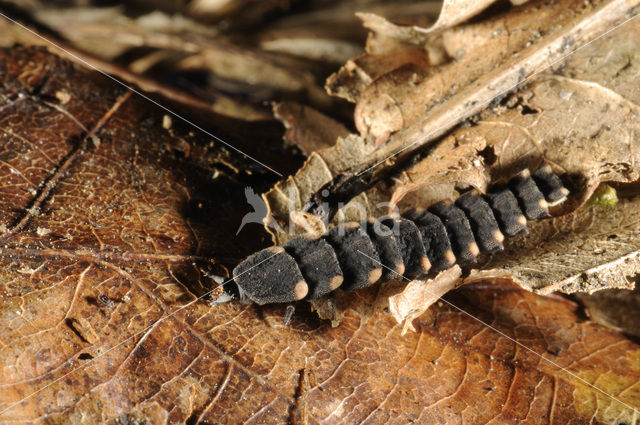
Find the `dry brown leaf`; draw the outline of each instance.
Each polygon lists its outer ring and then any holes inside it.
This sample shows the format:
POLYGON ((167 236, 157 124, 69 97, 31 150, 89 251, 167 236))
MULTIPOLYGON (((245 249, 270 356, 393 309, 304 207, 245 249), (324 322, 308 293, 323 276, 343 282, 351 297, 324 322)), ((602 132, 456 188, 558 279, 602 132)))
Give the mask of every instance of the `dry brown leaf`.
MULTIPOLYGON (((457 25, 478 14, 497 0, 480 0, 476 1, 470 0, 444 0, 442 6, 438 19, 431 27, 425 28, 417 27, 416 30, 426 33, 432 32, 457 25)), ((518 4, 524 4, 527 0, 512 1, 518 4)))
POLYGON ((452 138, 448 138, 440 144, 422 160, 402 174, 400 181, 396 185, 390 201, 392 207, 397 205, 400 200, 408 193, 427 186, 449 185, 453 187, 458 183, 463 183, 474 187, 484 193, 489 182, 485 172, 482 157, 477 153, 486 147, 486 142, 481 136, 461 141, 452 138))
MULTIPOLYGON (((374 147, 364 139, 354 135, 350 135, 345 138, 339 138, 334 146, 311 153, 305 163, 295 175, 277 183, 274 187, 262 196, 268 208, 268 217, 274 219, 280 227, 281 231, 268 230, 272 233, 274 244, 281 244, 298 234, 303 233, 302 229, 296 229, 290 225, 289 219, 291 211, 302 210, 310 196, 338 173, 343 170, 361 162, 366 152, 371 151, 374 147)), ((353 206, 359 206, 363 209, 344 209, 337 214, 335 220, 352 221, 358 221, 370 216, 382 215, 384 210, 376 211, 376 200, 370 199, 368 195, 363 193, 355 198, 346 205, 353 206)))
MULTIPOLYGON (((429 156, 402 175, 391 192, 388 187, 381 185, 357 196, 347 203, 336 215, 333 222, 358 221, 386 214, 409 192, 420 191, 411 198, 411 202, 424 202, 443 197, 445 193, 452 193, 456 182, 471 184, 482 190, 486 187, 487 182, 482 164, 476 153, 484 147, 484 140, 480 138, 454 140, 450 138, 435 150, 434 156, 429 156)), ((293 237, 307 231, 305 226, 291 226, 291 213, 303 208, 307 200, 324 184, 329 181, 341 170, 359 163, 364 156, 364 152, 373 149, 373 145, 358 136, 352 135, 344 139, 340 138, 336 146, 313 152, 303 166, 296 174, 277 184, 262 196, 269 210, 268 220, 275 219, 279 226, 277 229, 269 228, 276 244, 283 243, 293 237)))
MULTIPOLYGON (((199 52, 184 59, 177 65, 178 69, 187 70, 194 70, 205 69, 211 72, 212 76, 219 79, 245 85, 247 92, 256 91, 270 94, 280 92, 296 93, 301 92, 314 104, 326 107, 332 104, 330 100, 317 82, 317 78, 307 64, 294 59, 220 42, 210 43, 203 44, 199 52)), ((262 94, 262 98, 273 98, 273 95, 269 96, 262 94)))
POLYGON ((254 0, 195 0, 187 2, 187 13, 200 20, 207 22, 216 22, 224 20, 231 21, 234 23, 226 22, 226 26, 233 25, 240 25, 245 26, 262 21, 274 13, 288 9, 297 0, 262 0, 258 2, 254 0))
MULTIPOLYGON (((357 16, 363 21, 363 25, 376 30, 368 38, 365 53, 356 58, 347 61, 340 70, 328 78, 326 88, 329 93, 355 103, 368 86, 379 77, 400 67, 413 65, 424 68, 436 62, 426 49, 420 44, 424 42, 424 36, 415 32, 412 28, 400 27, 390 23, 385 19, 377 15, 369 13, 358 13, 357 16)), ((437 57, 442 61, 442 54, 437 57)))
POLYGON ((605 290, 599 291, 593 294, 587 294, 581 293, 575 294, 576 299, 584 306, 585 313, 591 320, 622 333, 632 338, 637 342, 640 338, 640 286, 636 285, 634 291, 615 289, 605 290))
POLYGON ((260 47, 265 51, 282 53, 328 63, 342 64, 361 53, 362 47, 354 43, 346 41, 331 39, 321 39, 308 37, 286 38, 281 38, 261 42, 260 47))
POLYGON ((542 222, 531 223, 529 236, 515 240, 509 244, 505 252, 482 264, 482 271, 471 273, 468 281, 489 279, 494 277, 512 280, 524 288, 543 294, 559 291, 564 293, 589 292, 612 288, 633 289, 634 285, 632 278, 640 272, 640 253, 638 245, 640 238, 640 216, 638 212, 638 198, 621 200, 615 208, 597 206, 580 209, 569 215, 542 222))
POLYGON ((455 288, 459 284, 462 271, 457 265, 439 273, 439 274, 432 279, 422 280, 414 280, 408 283, 401 293, 389 297, 389 310, 398 323, 403 324, 402 334, 404 335, 409 330, 415 332, 416 330, 412 322, 427 311, 431 305, 438 301, 444 295, 455 288))
MULTIPOLYGON (((425 10, 420 14, 416 13, 412 19, 416 20, 423 16, 437 16, 437 20, 429 28, 418 25, 396 24, 390 21, 384 16, 369 12, 356 13, 365 27, 372 31, 367 42, 366 53, 350 61, 328 80, 327 88, 332 94, 356 102, 364 89, 378 77, 407 65, 416 65, 424 68, 429 65, 438 65, 445 60, 443 53, 441 39, 435 38, 429 34, 454 26, 472 17, 496 1, 494 0, 471 1, 465 0, 446 0, 442 2, 432 2, 434 10, 425 10)), ((418 82, 418 73, 413 82, 418 82)), ((416 69, 417 73, 423 72, 416 69)))
POLYGON ((455 292, 446 300, 464 310, 465 314, 446 303, 432 306, 430 318, 422 317, 412 322, 418 332, 403 336, 393 317, 376 302, 378 287, 342 296, 344 316, 338 329, 301 312, 288 327, 282 326, 283 306, 258 307, 235 303, 213 306, 195 298, 214 286, 204 270, 219 253, 254 250, 259 241, 255 234, 233 238, 238 218, 247 210, 241 188, 246 175, 221 166, 223 160, 241 170, 252 164, 174 123, 172 134, 162 126, 164 112, 114 86, 105 78, 77 68, 39 49, 2 50, 0 124, 3 189, 0 193, 3 230, 0 252, 0 326, 0 368, 1 374, 0 421, 11 423, 161 423, 287 424, 295 417, 310 424, 370 423, 379 424, 486 422, 532 424, 635 423, 639 404, 640 347, 617 333, 579 317, 574 302, 541 297, 511 286, 475 287, 455 292), (66 92, 64 108, 51 106, 57 92, 66 92), (78 329, 65 320, 83 318, 78 329), (472 317, 491 324, 492 330, 472 317), (220 166, 217 179, 210 174, 220 166))
MULTIPOLYGON (((435 7, 439 7, 438 19, 429 27, 398 25, 391 22, 385 18, 371 13, 362 13, 358 16, 365 22, 365 26, 375 33, 406 42, 417 44, 426 42, 429 38, 426 34, 452 27, 465 21, 478 14, 497 0, 481 0, 477 1, 467 0, 445 0, 441 2, 433 2, 435 7)), ((528 0, 517 2, 521 5, 528 0)))
POLYGON ((315 151, 329 147, 335 144, 338 138, 349 136, 349 132, 344 125, 312 108, 304 105, 292 102, 282 102, 274 105, 274 114, 284 125, 287 130, 284 137, 286 143, 297 147, 304 153, 308 155, 315 151))
POLYGON ((30 9, 38 21, 55 29, 66 39, 88 52, 96 52, 105 59, 114 59, 123 54, 132 47, 150 46, 193 52, 199 50, 198 43, 201 39, 213 39, 220 33, 217 29, 203 25, 182 15, 174 15, 156 11, 134 18, 129 17, 125 12, 123 6, 105 7, 56 8, 55 12, 47 8, 48 5, 43 4, 30 9))
MULTIPOLYGON (((515 85, 563 57, 579 46, 602 34, 624 20, 633 6, 625 2, 601 2, 585 7, 583 1, 570 0, 558 3, 542 5, 537 2, 530 2, 489 20, 450 31, 462 33, 457 44, 465 47, 461 52, 448 45, 451 56, 460 58, 439 68, 401 68, 379 78, 362 93, 356 106, 355 122, 360 132, 385 139, 391 134, 400 131, 374 158, 381 160, 413 142, 417 146, 443 134, 462 120, 482 111, 493 98, 513 89, 515 85)), ((446 49, 448 38, 444 37, 446 49)))

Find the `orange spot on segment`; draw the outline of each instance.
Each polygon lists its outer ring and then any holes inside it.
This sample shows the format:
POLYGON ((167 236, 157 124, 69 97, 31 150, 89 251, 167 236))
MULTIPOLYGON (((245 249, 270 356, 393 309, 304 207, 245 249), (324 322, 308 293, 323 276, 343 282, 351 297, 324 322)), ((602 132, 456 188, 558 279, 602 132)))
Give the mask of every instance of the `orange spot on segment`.
POLYGON ((527 220, 525 216, 524 215, 520 215, 517 220, 518 223, 524 226, 528 225, 527 224, 527 220))
POLYGON ((296 283, 294 287, 294 296, 296 300, 300 300, 304 298, 308 293, 309 288, 308 287, 307 283, 305 281, 301 280, 296 283))
POLYGON ((380 268, 376 268, 369 273, 369 280, 370 284, 373 284, 379 280, 381 280, 380 279, 382 275, 382 269, 380 268))
POLYGON ((456 260, 455 254, 454 254, 452 250, 447 250, 444 255, 449 264, 451 265, 455 264, 456 260))
POLYGON ((336 289, 341 286, 344 280, 344 277, 341 275, 337 275, 333 277, 332 277, 330 281, 329 286, 332 291, 336 289))
POLYGON ((421 265, 425 271, 429 271, 432 266, 428 258, 429 257, 423 256, 420 260, 421 265))

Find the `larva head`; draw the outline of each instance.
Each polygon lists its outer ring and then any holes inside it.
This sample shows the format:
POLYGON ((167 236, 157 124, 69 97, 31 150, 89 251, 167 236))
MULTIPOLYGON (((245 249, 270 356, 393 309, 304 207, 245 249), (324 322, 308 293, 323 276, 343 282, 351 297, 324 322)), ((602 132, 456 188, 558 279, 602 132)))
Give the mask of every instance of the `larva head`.
POLYGON ((309 289, 295 260, 281 247, 272 247, 260 251, 250 256, 238 265, 233 271, 233 278, 238 287, 241 298, 247 298, 257 304, 288 303, 300 300, 307 296, 309 289))

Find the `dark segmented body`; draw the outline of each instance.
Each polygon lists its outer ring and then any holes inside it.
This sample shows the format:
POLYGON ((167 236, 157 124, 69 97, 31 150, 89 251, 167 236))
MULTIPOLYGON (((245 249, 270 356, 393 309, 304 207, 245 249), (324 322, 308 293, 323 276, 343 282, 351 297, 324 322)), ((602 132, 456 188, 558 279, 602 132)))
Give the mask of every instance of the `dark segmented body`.
POLYGON ((502 250, 504 237, 514 237, 527 233, 527 219, 532 220, 549 217, 548 206, 563 202, 569 194, 559 177, 551 172, 550 167, 544 167, 532 174, 526 169, 503 186, 494 186, 485 195, 470 193, 463 195, 454 203, 439 202, 425 210, 412 210, 397 218, 386 217, 362 223, 351 223, 333 228, 319 238, 297 237, 281 247, 271 247, 252 255, 238 265, 233 271, 234 280, 242 296, 258 304, 285 303, 324 296, 338 288, 351 291, 369 286, 382 279, 388 280, 401 275, 411 279, 433 272, 444 270, 456 264, 473 264, 480 253, 491 253, 502 250))

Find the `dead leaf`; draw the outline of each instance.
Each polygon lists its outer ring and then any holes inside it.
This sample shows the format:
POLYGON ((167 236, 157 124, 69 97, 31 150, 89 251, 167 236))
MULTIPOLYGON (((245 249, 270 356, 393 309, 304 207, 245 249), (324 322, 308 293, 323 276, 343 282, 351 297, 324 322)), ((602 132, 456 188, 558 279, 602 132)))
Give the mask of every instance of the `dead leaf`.
POLYGON ((593 4, 588 8, 583 8, 583 2, 570 1, 537 8, 535 2, 530 2, 506 12, 496 18, 451 31, 463 33, 460 44, 464 46, 464 55, 449 47, 448 51, 456 60, 437 69, 401 68, 379 78, 362 93, 356 106, 355 122, 360 132, 379 138, 400 131, 375 158, 379 161, 413 142, 414 148, 443 134, 456 124, 482 110, 496 97, 504 94, 535 73, 539 73, 577 47, 603 33, 624 20, 630 6, 623 2, 593 4), (532 19, 532 10, 536 17, 532 19))
POLYGON ((403 325, 402 335, 404 335, 409 330, 416 332, 412 322, 426 312, 432 304, 439 300, 444 295, 455 288, 458 284, 462 275, 462 270, 457 265, 440 273, 432 279, 422 280, 416 280, 409 282, 400 294, 389 297, 389 311, 393 315, 397 322, 403 325))
POLYGON ((317 83, 315 75, 301 62, 294 59, 219 42, 215 43, 203 43, 198 52, 180 61, 178 68, 184 70, 194 70, 206 69, 212 74, 212 78, 219 79, 222 88, 241 84, 242 90, 236 87, 236 91, 240 92, 244 91, 249 95, 262 99, 273 99, 273 93, 283 92, 290 93, 302 92, 314 104, 327 107, 331 104, 331 100, 317 83))
MULTIPOLYGON (((384 16, 369 12, 361 12, 356 14, 363 22, 364 26, 372 31, 368 40, 365 54, 349 62, 337 73, 330 77, 327 87, 331 94, 356 102, 364 89, 378 77, 409 64, 421 66, 438 65, 445 61, 441 40, 429 34, 454 26, 472 17, 496 1, 494 0, 471 1, 465 0, 446 0, 442 2, 431 2, 432 10, 424 10, 412 16, 416 20, 426 16, 437 16, 437 20, 427 28, 419 25, 395 24, 384 16)), ((414 84, 419 79, 416 73, 414 84)), ((522 5, 525 1, 516 2, 522 5)))
POLYGON ((285 142, 291 145, 296 146, 304 153, 308 155, 315 151, 333 146, 338 138, 347 136, 349 132, 342 124, 327 116, 311 108, 304 105, 291 102, 283 102, 274 105, 274 114, 284 125, 287 130, 285 134, 285 142))
POLYGON ((579 293, 574 295, 579 302, 584 306, 585 314, 592 320, 604 326, 622 333, 633 339, 637 342, 640 337, 640 286, 636 285, 636 287, 633 291, 617 289, 604 290, 591 294, 579 293))
POLYGON ((468 421, 537 424, 542 419, 553 424, 625 421, 632 424, 638 414, 630 408, 639 406, 640 348, 619 334, 579 317, 573 302, 537 296, 517 288, 505 286, 466 288, 446 299, 465 313, 447 304, 433 306, 430 320, 423 317, 412 322, 418 333, 403 336, 393 317, 376 302, 377 287, 346 295, 339 301, 348 303, 338 329, 301 311, 288 328, 282 326, 283 306, 256 307, 233 302, 212 307, 198 296, 216 286, 203 271, 219 253, 254 250, 259 241, 255 234, 233 238, 237 220, 247 208, 242 195, 243 175, 222 166, 221 159, 243 170, 252 163, 173 123, 171 135, 162 126, 164 111, 132 95, 127 97, 106 78, 75 67, 41 50, 16 48, 2 53, 0 125, 4 129, 1 172, 7 188, 0 193, 5 231, 1 246, 0 364, 3 380, 0 396, 0 419, 5 422, 90 423, 287 423, 299 412, 308 423, 439 423, 468 421), (65 319, 83 317, 99 338, 93 344, 81 338, 65 324, 65 319), (61 89, 71 94, 63 110, 41 103, 61 89), (42 182, 51 182, 50 195, 33 205, 42 182), (80 148, 91 130, 101 143, 80 148), (191 149, 188 157, 171 149, 187 143, 191 149), (73 155, 64 175, 55 173, 73 155), (37 228, 51 229, 51 233, 38 235, 37 228), (218 178, 212 179, 211 170, 220 167, 218 178), (492 325, 493 330, 471 317, 492 325))
POLYGON ((597 206, 589 208, 582 208, 569 215, 546 221, 531 223, 529 236, 511 241, 503 254, 497 255, 488 262, 481 264, 482 272, 477 276, 473 271, 468 280, 485 280, 492 277, 511 279, 524 288, 544 294, 559 291, 564 293, 585 292, 591 293, 598 290, 614 288, 633 289, 634 285, 631 278, 640 272, 640 252, 637 245, 640 229, 637 225, 638 221, 638 198, 621 200, 615 208, 597 206))
POLYGON ((290 214, 290 219, 293 225, 301 227, 305 233, 313 237, 319 237, 327 232, 326 224, 315 215, 311 213, 302 211, 292 211, 290 214))
MULTIPOLYGON (((416 28, 416 30, 424 32, 433 32, 437 30, 454 26, 474 16, 495 2, 495 0, 483 0, 479 1, 459 0, 444 0, 442 6, 438 19, 430 28, 416 28)), ((511 2, 519 5, 524 4, 527 0, 519 0, 511 2)))
MULTIPOLYGON (((268 208, 268 216, 273 218, 280 227, 281 231, 271 231, 275 243, 280 245, 300 232, 289 224, 290 212, 303 209, 308 199, 326 183, 342 170, 362 161, 365 153, 373 149, 373 145, 360 137, 353 135, 344 138, 339 138, 334 146, 310 153, 305 163, 295 175, 277 183, 274 187, 262 196, 268 208)), ((367 194, 362 194, 350 201, 345 208, 337 214, 335 220, 354 221, 359 221, 371 216, 382 215, 381 211, 376 211, 376 200, 371 200, 367 194)))
POLYGON ((328 63, 342 64, 361 53, 362 49, 359 45, 346 41, 331 39, 321 39, 309 37, 298 37, 296 38, 279 38, 275 40, 263 41, 260 46, 265 51, 284 53, 291 55, 328 63))
POLYGON ((408 193, 426 186, 435 187, 439 185, 448 185, 453 188, 457 183, 463 183, 474 187, 480 191, 485 192, 489 182, 484 170, 483 158, 477 153, 485 148, 486 144, 485 140, 479 136, 460 142, 452 138, 448 138, 440 144, 422 160, 402 174, 402 178, 396 185, 390 201, 391 207, 396 206, 401 199, 408 193))

